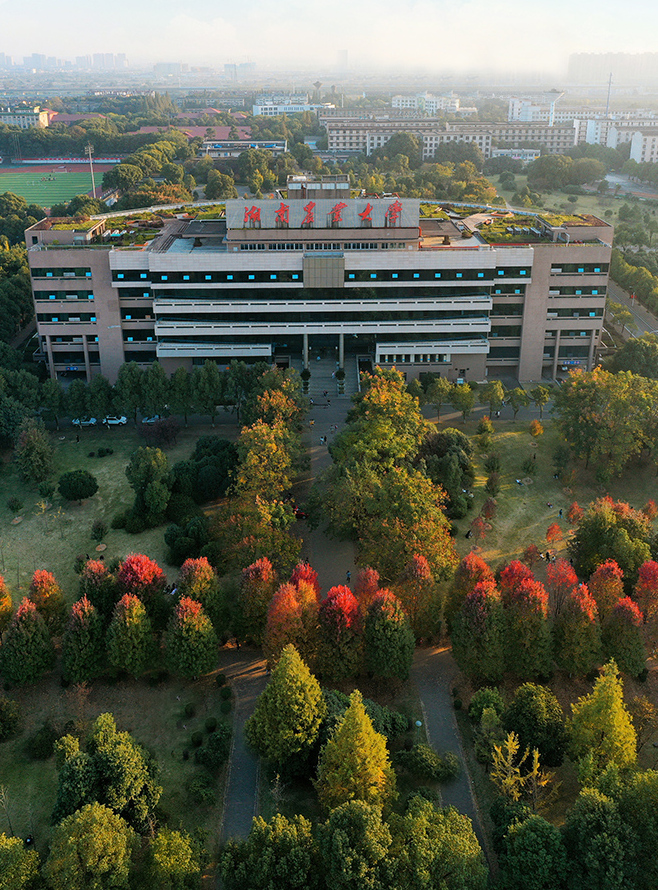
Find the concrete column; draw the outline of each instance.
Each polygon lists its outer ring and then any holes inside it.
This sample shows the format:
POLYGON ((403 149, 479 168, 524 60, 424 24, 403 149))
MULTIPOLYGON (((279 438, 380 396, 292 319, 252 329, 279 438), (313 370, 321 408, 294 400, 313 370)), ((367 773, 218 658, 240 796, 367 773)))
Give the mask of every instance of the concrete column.
POLYGON ((339 357, 338 361, 340 370, 344 368, 344 334, 340 332, 339 337, 339 357))
POLYGON ((55 371, 54 362, 51 343, 51 339, 50 335, 46 334, 45 336, 46 346, 46 354, 49 368, 49 372, 52 379, 56 379, 56 375, 55 371))
POLYGON ((82 339, 87 383, 91 383, 91 373, 89 353, 87 338, 86 334, 83 334, 82 339))
POLYGON ((553 363, 553 370, 552 374, 554 380, 557 376, 558 359, 560 343, 560 331, 561 330, 557 329, 555 339, 555 347, 553 363))
POLYGON ((304 332, 303 337, 303 369, 308 369, 309 363, 309 343, 308 334, 304 332))
POLYGON ((590 371, 594 368, 594 358, 595 354, 596 342, 595 329, 592 329, 590 336, 589 352, 587 370, 590 371))

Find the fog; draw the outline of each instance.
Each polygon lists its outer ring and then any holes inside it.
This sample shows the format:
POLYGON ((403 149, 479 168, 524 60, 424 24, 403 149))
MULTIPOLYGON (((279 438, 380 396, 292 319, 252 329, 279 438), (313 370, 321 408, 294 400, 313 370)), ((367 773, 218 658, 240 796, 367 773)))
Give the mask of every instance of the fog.
POLYGON ((98 52, 126 53, 131 64, 180 61, 193 65, 220 66, 227 62, 254 61, 260 66, 287 69, 345 70, 363 70, 455 72, 491 70, 539 71, 557 75, 564 74, 570 52, 654 52, 658 21, 658 4, 637 1, 626 7, 610 0, 552 0, 551 4, 514 0, 405 0, 252 0, 245 4, 229 0, 197 0, 188 4, 166 0, 117 0, 104 4, 78 0, 33 0, 29 4, 0 0, 0 51, 12 55, 15 62, 34 52, 67 59, 98 52), (637 15, 623 15, 628 8, 637 15))

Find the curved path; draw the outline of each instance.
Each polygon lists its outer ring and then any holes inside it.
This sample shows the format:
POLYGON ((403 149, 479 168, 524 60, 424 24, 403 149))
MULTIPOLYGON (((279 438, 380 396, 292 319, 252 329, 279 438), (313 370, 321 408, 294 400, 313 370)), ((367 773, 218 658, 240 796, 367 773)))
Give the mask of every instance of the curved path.
POLYGON ((246 838, 251 828, 253 817, 258 814, 259 761, 247 747, 244 732, 245 723, 253 712, 256 700, 266 685, 266 664, 259 650, 244 647, 240 649, 228 648, 222 649, 220 668, 226 675, 234 694, 234 711, 233 737, 225 788, 223 817, 220 835, 222 843, 231 838, 246 838))
POLYGON ((450 751, 458 757, 462 768, 457 778, 441 788, 442 804, 453 807, 470 818, 483 851, 487 854, 486 841, 464 754, 454 711, 451 689, 459 673, 449 648, 430 647, 415 650, 412 671, 412 677, 416 683, 421 700, 426 731, 429 743, 440 755, 450 751))

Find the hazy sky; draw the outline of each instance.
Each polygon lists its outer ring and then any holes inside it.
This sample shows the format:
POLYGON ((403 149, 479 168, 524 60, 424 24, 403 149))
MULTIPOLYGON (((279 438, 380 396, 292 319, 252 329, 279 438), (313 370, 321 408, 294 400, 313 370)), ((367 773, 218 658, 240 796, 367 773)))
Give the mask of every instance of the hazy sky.
POLYGON ((633 0, 625 5, 613 0, 403 0, 192 0, 111 0, 105 3, 76 0, 0 0, 0 50, 19 60, 35 51, 64 59, 95 52, 125 52, 131 62, 179 61, 209 65, 252 60, 260 64, 323 69, 334 67, 340 50, 348 50, 349 68, 382 67, 392 70, 426 68, 431 70, 500 68, 564 73, 569 52, 657 51, 658 4, 650 0, 633 0))

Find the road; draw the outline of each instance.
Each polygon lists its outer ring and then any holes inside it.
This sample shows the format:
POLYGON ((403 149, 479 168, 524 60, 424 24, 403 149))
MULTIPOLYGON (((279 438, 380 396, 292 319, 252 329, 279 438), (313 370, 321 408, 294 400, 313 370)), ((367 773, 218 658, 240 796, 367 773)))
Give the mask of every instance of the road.
POLYGON ((623 336, 627 339, 639 336, 644 333, 658 331, 658 318, 645 308, 639 304, 637 300, 631 300, 630 295, 610 279, 608 290, 609 297, 614 302, 620 303, 632 313, 635 322, 636 328, 630 332, 624 329, 623 336))

